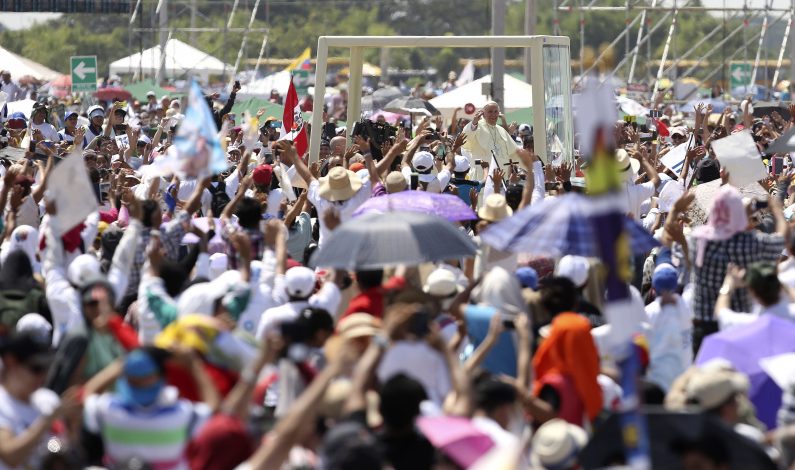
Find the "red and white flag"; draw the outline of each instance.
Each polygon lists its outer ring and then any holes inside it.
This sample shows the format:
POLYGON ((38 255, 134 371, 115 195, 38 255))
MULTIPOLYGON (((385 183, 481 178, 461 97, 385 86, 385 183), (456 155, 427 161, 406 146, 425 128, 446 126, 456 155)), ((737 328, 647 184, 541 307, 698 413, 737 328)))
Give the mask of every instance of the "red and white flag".
POLYGON ((308 141, 307 134, 296 90, 291 77, 291 81, 285 101, 284 108, 284 112, 279 140, 291 140, 295 145, 297 152, 300 157, 304 157, 308 150, 308 141))

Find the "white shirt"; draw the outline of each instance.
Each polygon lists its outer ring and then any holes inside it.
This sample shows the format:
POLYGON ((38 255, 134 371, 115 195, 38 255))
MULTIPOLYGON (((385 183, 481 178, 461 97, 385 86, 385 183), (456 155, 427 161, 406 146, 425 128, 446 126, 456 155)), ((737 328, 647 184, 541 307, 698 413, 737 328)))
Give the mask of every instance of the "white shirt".
POLYGON ((4 92, 8 95, 7 100, 9 102, 21 100, 25 98, 25 94, 23 90, 17 85, 12 81, 7 83, 0 80, 0 91, 4 92))
MULTIPOLYGON (((11 431, 12 435, 18 436, 31 426, 39 417, 51 414, 59 404, 60 400, 55 393, 47 389, 38 389, 31 395, 30 402, 22 402, 12 396, 0 385, 0 429, 6 429, 11 431)), ((39 468, 41 459, 48 453, 46 443, 51 434, 46 432, 29 456, 25 465, 16 467, 7 466, 0 459, 0 470, 39 468)))
POLYGON ((640 184, 634 184, 629 181, 625 183, 622 193, 622 199, 626 200, 626 212, 633 214, 635 220, 639 222, 641 221, 641 206, 643 202, 653 196, 655 192, 655 187, 652 181, 640 184))
POLYGON ((791 321, 795 321, 795 304, 790 304, 786 299, 785 295, 782 292, 782 298, 777 304, 767 307, 763 307, 757 304, 753 307, 753 311, 749 313, 737 312, 727 308, 720 310, 717 318, 720 330, 722 330, 751 323, 760 316, 766 314, 774 315, 791 321))
POLYGON ((648 379, 668 391, 673 381, 685 371, 692 363, 693 358, 692 349, 692 322, 693 312, 681 297, 676 295, 676 305, 670 304, 662 305, 660 297, 645 307, 648 322, 647 335, 649 346, 649 358, 650 362, 647 374, 648 379))
MULTIPOLYGON (((341 300, 341 293, 337 285, 332 282, 325 282, 319 291, 312 295, 308 300, 300 301, 291 301, 277 307, 270 308, 263 313, 259 321, 256 332, 256 337, 262 340, 266 338, 267 334, 277 328, 283 323, 289 322, 296 319, 302 310, 307 307, 323 308, 333 316, 336 312, 341 300)), ((277 276, 277 281, 283 285, 283 281, 278 278, 282 276, 277 276)))
MULTIPOLYGON (((433 193, 441 193, 444 188, 446 188, 449 183, 452 176, 449 170, 445 167, 436 174, 420 174, 419 180, 424 183, 427 183, 426 191, 433 193)), ((408 167, 403 167, 401 171, 406 180, 407 184, 411 185, 411 176, 412 170, 408 167)))
POLYGON ((378 378, 383 383, 396 374, 402 373, 413 378, 422 384, 430 400, 438 406, 442 406, 444 399, 451 389, 450 376, 445 360, 440 353, 432 348, 425 341, 397 341, 390 349, 386 351, 377 371, 378 378))
POLYGON ((61 140, 56 129, 53 125, 46 122, 42 122, 41 124, 36 124, 31 122, 30 126, 32 130, 33 129, 38 129, 41 133, 45 140, 54 142, 58 142, 61 140))
POLYGON ((318 220, 320 224, 320 235, 318 245, 321 245, 330 233, 329 229, 325 226, 323 215, 329 208, 334 207, 339 211, 341 223, 351 219, 353 213, 360 206, 370 197, 371 191, 369 179, 363 182, 361 187, 350 199, 340 202, 335 202, 329 201, 321 197, 319 193, 320 184, 317 179, 313 179, 308 187, 307 198, 316 208, 319 216, 318 220))
MULTIPOLYGON (((281 188, 276 188, 269 191, 265 213, 276 218, 279 212, 282 200, 284 196, 281 188)), ((240 181, 238 172, 234 171, 224 180, 226 192, 230 199, 233 199, 239 186, 240 181)), ((252 188, 245 195, 249 197, 254 197, 256 193, 252 188)))
MULTIPOLYGON (((178 200, 186 201, 190 198, 199 182, 197 179, 190 179, 179 182, 181 183, 177 195, 178 200)), ((210 211, 212 199, 212 194, 205 188, 202 193, 201 200, 201 207, 203 214, 207 215, 210 211)), ((214 214, 214 217, 220 217, 220 214, 214 214)))

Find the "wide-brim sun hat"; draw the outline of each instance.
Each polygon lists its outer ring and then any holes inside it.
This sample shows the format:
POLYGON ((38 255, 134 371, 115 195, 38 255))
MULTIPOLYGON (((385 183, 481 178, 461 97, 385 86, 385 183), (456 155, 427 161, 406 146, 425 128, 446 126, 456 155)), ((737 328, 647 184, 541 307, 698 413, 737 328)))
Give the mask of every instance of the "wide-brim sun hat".
POLYGON ((319 191, 319 195, 324 199, 331 201, 345 201, 353 197, 362 186, 362 180, 358 178, 354 172, 340 167, 334 167, 329 172, 327 176, 319 179, 320 184, 319 191))

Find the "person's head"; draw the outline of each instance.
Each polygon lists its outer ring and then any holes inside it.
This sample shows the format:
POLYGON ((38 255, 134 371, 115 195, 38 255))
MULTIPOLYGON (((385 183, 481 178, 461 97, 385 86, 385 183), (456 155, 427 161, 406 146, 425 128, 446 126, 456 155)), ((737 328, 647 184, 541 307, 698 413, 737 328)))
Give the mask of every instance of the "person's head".
POLYGON ((469 160, 466 156, 461 155, 457 155, 454 157, 455 165, 453 173, 456 178, 465 178, 469 172, 471 167, 469 160))
POLYGON ((581 256, 567 255, 562 257, 557 264, 554 272, 556 276, 569 279, 577 289, 582 289, 588 282, 588 277, 590 264, 587 258, 581 256))
POLYGON ((515 387, 502 381, 492 377, 487 377, 482 379, 475 384, 474 396, 477 412, 487 416, 496 422, 504 429, 508 430, 511 426, 511 419, 515 416, 516 406, 518 398, 517 392, 515 387))
POLYGON ((337 167, 343 167, 343 157, 335 155, 331 155, 328 160, 327 165, 327 171, 337 167))
POLYGON ((73 111, 65 114, 64 122, 65 128, 71 131, 75 130, 78 120, 78 113, 73 111))
POLYGON ((384 186, 388 194, 397 193, 408 189, 408 184, 405 177, 401 172, 397 171, 392 171, 386 175, 384 186))
POLYGON ((115 293, 112 287, 107 281, 102 278, 97 277, 96 280, 89 282, 80 289, 81 303, 84 317, 88 322, 92 322, 101 315, 101 302, 106 300, 111 306, 115 305, 115 293))
POLYGON ((141 203, 142 213, 142 223, 144 227, 158 229, 162 223, 162 210, 159 203, 157 201, 150 199, 146 199, 141 203))
POLYGON ((270 187, 272 180, 273 173, 273 169, 271 165, 267 164, 257 166, 252 173, 252 178, 257 191, 266 193, 269 192, 270 187))
POLYGON ((512 215, 513 211, 508 205, 504 196, 500 194, 491 194, 485 199, 484 203, 477 213, 479 218, 478 229, 479 231, 486 227, 487 225, 501 220, 512 215))
POLYGON ((0 371, 4 387, 17 399, 27 401, 34 392, 43 386, 53 357, 50 351, 50 343, 31 331, 19 331, 0 339, 0 358, 4 367, 0 371))
POLYGON ((379 411, 388 430, 395 432, 404 431, 412 427, 415 419, 420 413, 420 405, 427 397, 424 387, 416 380, 402 373, 398 373, 389 378, 381 387, 380 396, 379 411))
POLYGON ((308 299, 314 291, 315 285, 315 274, 312 269, 302 266, 297 266, 287 270, 285 274, 285 288, 290 300, 295 301, 308 299))
POLYGON ((321 308, 307 307, 300 314, 297 323, 303 331, 303 342, 310 347, 320 348, 334 332, 334 320, 327 310, 321 308))
POLYGON ((575 309, 577 301, 577 290, 574 284, 570 279, 563 277, 553 277, 544 279, 539 282, 539 291, 541 295, 541 304, 551 317, 561 313, 571 311, 575 309))
POLYGON ((246 229, 258 229, 262 218, 262 207, 260 202, 256 199, 249 197, 244 197, 238 204, 235 211, 240 226, 246 229))
POLYGON ((241 156, 241 152, 240 148, 235 145, 230 145, 227 149, 227 161, 229 162, 236 163, 240 162, 241 156))
POLYGON ((325 140, 321 140, 320 147, 320 151, 319 155, 321 160, 327 159, 331 154, 330 142, 329 141, 324 139, 325 140))
POLYGON ((561 419, 555 418, 545 423, 538 428, 532 439, 532 446, 531 461, 536 468, 553 468, 563 470, 569 470, 577 468, 577 456, 587 443, 588 439, 587 433, 581 428, 561 419))
POLYGON ((730 453, 725 443, 720 437, 712 435, 706 435, 694 440, 677 439, 671 445, 673 451, 680 456, 681 470, 729 470, 730 466, 730 453))
POLYGON ((523 288, 528 288, 534 290, 538 289, 538 273, 534 268, 525 266, 518 268, 515 274, 519 280, 523 288))
POLYGON ((380 287, 383 281, 383 269, 376 269, 374 270, 360 270, 356 271, 356 281, 361 291, 377 287, 380 287))
POLYGON ((745 282, 754 298, 762 305, 766 307, 774 305, 778 303, 780 299, 781 289, 781 284, 778 277, 776 266, 772 263, 759 262, 749 265, 746 269, 745 282))
POLYGON ((2 70, 4 71, 0 72, 0 77, 2 78, 3 82, 8 83, 11 81, 11 75, 9 71, 7 70, 2 70))
POLYGON ((672 129, 670 129, 670 136, 672 141, 674 145, 679 145, 683 143, 687 140, 687 131, 682 127, 675 127, 672 129))
POLYGON ((489 125, 496 125, 499 118, 500 112, 499 105, 495 102, 491 101, 483 107, 483 117, 489 125))
MULTIPOLYGON (((697 238, 713 241, 727 240, 736 234, 747 229, 748 225, 748 216, 742 196, 738 189, 728 184, 720 187, 711 207, 707 224, 697 227, 693 231, 693 235, 697 238)), ((696 263, 700 264, 697 258, 696 263)))
POLYGON ((42 124, 46 119, 48 114, 48 110, 45 105, 40 103, 36 103, 33 107, 31 114, 31 121, 35 124, 42 124))
POLYGON ((678 287, 678 273, 675 267, 668 263, 662 263, 654 269, 652 276, 652 286, 655 292, 658 296, 663 294, 675 292, 678 287))
POLYGON ((117 381, 116 386, 117 394, 126 405, 141 408, 149 407, 155 404, 165 384, 164 375, 164 366, 162 353, 153 347, 136 349, 130 352, 124 359, 122 376, 117 381))
POLYGON ((747 392, 749 385, 747 377, 740 373, 724 369, 715 369, 711 368, 697 372, 688 382, 686 388, 686 395, 689 403, 700 407, 703 411, 714 415, 729 425, 735 425, 739 419, 739 403, 738 398, 740 394, 747 392))
POLYGON ((147 101, 148 103, 153 104, 157 103, 157 100, 156 95, 154 91, 148 91, 146 95, 147 101))
POLYGON ((342 136, 336 136, 331 139, 329 143, 330 149, 330 154, 336 156, 343 156, 345 152, 346 138, 342 136))
POLYGON ((96 127, 100 127, 104 122, 105 111, 101 106, 95 105, 88 109, 88 117, 92 125, 96 127))
POLYGON ((380 470, 384 468, 381 453, 378 448, 378 443, 370 431, 362 424, 351 421, 347 421, 335 426, 325 434, 321 452, 321 459, 324 463, 324 468, 328 470, 346 470, 350 469, 365 470, 380 470))
POLYGON ((346 201, 352 198, 362 187, 362 181, 356 174, 351 171, 341 167, 334 167, 329 170, 327 176, 320 178, 319 196, 327 201, 337 202, 346 201))
POLYGON ((698 162, 695 169, 694 178, 700 183, 707 183, 715 180, 720 179, 720 165, 717 160, 710 158, 705 158, 698 162))

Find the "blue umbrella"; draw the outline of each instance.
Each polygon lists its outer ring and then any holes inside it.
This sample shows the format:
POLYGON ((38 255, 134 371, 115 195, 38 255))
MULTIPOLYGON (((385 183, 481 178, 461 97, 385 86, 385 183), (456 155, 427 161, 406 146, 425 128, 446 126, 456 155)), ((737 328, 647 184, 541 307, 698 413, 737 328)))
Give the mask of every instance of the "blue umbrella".
POLYGON ((757 100, 763 100, 767 99, 771 92, 769 89, 760 85, 746 85, 742 86, 736 87, 731 90, 731 95, 736 98, 743 98, 748 95, 752 95, 752 99, 757 100))
MULTIPOLYGON (((483 241, 497 249, 520 253, 557 257, 569 254, 596 258, 600 255, 597 244, 596 228, 592 218, 594 199, 575 193, 569 193, 563 196, 546 199, 542 202, 525 208, 512 216, 489 226, 480 236, 483 241)), ((624 222, 626 232, 630 238, 630 247, 633 253, 639 254, 647 252, 660 244, 642 226, 626 216, 624 222)))

